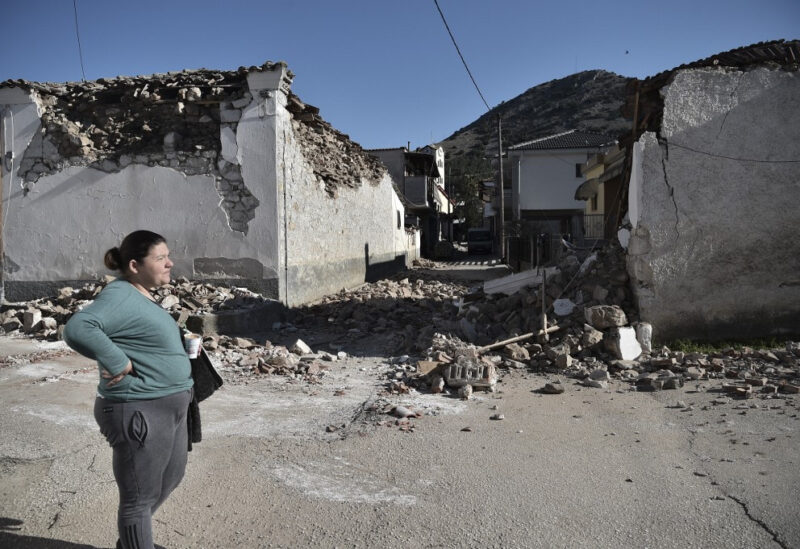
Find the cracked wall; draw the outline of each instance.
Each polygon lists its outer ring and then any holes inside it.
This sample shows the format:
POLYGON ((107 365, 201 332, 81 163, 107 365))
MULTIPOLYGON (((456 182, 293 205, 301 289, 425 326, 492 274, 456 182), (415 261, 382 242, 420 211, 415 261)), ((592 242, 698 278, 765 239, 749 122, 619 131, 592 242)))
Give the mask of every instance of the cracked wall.
POLYGON ((645 132, 636 145, 629 194, 629 211, 633 227, 628 252, 628 266, 642 319, 653 324, 661 341, 681 337, 700 339, 767 336, 783 333, 800 333, 800 256, 796 253, 800 235, 800 122, 800 79, 797 72, 762 66, 748 70, 708 68, 677 71, 671 83, 662 89, 664 108, 660 132, 645 132))
POLYGON ((103 251, 134 229, 148 228, 166 235, 173 251, 176 276, 210 276, 207 267, 212 259, 230 259, 227 269, 214 269, 214 274, 277 296, 279 226, 276 218, 275 113, 285 106, 291 75, 283 64, 270 64, 227 72, 205 70, 67 84, 43 84, 9 80, 0 86, 3 132, 4 287, 7 299, 24 299, 44 292, 49 281, 91 280, 107 272, 102 264, 103 251), (262 76, 252 86, 249 81, 253 73, 262 76))
POLYGON ((174 169, 188 176, 205 174, 213 176, 231 230, 246 233, 259 202, 243 182, 236 151, 235 136, 242 108, 251 102, 252 97, 240 72, 206 71, 184 71, 145 77, 121 77, 81 83, 53 84, 7 81, 2 86, 18 88, 30 94, 40 108, 41 124, 21 158, 17 158, 17 174, 23 194, 27 194, 41 177, 58 173, 71 166, 83 166, 110 173, 121 171, 132 165, 159 166, 174 169))
POLYGON ((290 97, 288 109, 292 116, 279 117, 278 143, 279 178, 282 182, 285 283, 282 287, 281 299, 290 306, 301 304, 404 268, 409 256, 409 241, 402 220, 405 216, 405 210, 383 165, 374 157, 364 152, 361 147, 320 119, 315 108, 301 105, 297 99, 290 97))
POLYGON ((10 80, 0 86, 4 150, 3 176, 4 246, 2 288, 10 301, 38 297, 58 286, 96 278, 108 273, 102 264, 103 253, 131 231, 146 228, 164 234, 171 248, 175 274, 244 286, 295 305, 364 281, 382 268, 403 268, 411 242, 395 220, 404 218, 403 206, 380 162, 319 117, 317 108, 302 103, 290 90, 292 76, 283 63, 268 64, 230 72, 204 70, 66 84, 44 84, 10 80))

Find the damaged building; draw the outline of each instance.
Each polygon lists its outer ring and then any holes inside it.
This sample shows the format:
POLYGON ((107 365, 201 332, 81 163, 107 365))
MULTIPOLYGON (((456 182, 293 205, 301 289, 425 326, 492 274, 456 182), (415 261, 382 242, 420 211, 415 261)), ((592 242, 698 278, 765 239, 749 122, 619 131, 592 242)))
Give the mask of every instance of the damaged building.
POLYGON ((642 320, 651 323, 659 340, 743 338, 800 334, 800 260, 798 254, 800 219, 800 40, 754 44, 711 57, 632 83, 625 113, 637 122, 626 146, 630 176, 627 202, 630 225, 627 258, 632 287, 642 320))
POLYGON ((62 84, 9 81, 0 84, 0 113, 2 124, 2 267, 0 274, 5 299, 15 301, 44 295, 55 287, 96 279, 106 273, 101 257, 128 232, 145 227, 165 235, 172 251, 173 275, 248 287, 292 307, 403 267, 418 256, 418 235, 396 221, 405 217, 405 207, 382 164, 320 118, 318 109, 306 104, 291 92, 292 74, 283 62, 229 71, 200 70, 62 84))
POLYGON ((406 209, 405 225, 420 229, 420 254, 425 257, 436 257, 437 243, 453 241, 453 217, 455 205, 445 189, 444 148, 432 145, 428 145, 413 151, 408 147, 381 149, 371 149, 367 151, 381 161, 386 167, 396 187, 404 198, 406 209))

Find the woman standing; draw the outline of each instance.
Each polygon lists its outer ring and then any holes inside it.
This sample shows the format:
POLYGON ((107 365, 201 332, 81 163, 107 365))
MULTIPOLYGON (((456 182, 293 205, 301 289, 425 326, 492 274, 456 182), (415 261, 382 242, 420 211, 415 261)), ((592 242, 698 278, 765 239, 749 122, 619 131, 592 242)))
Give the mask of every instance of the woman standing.
POLYGON ((192 396, 191 366, 182 344, 179 330, 171 316, 155 302, 149 289, 169 283, 172 264, 165 239, 156 233, 140 230, 126 236, 120 246, 107 251, 103 260, 107 267, 121 272, 121 276, 107 285, 90 306, 72 316, 65 328, 64 339, 76 351, 98 362, 100 376, 94 410, 95 419, 113 450, 113 471, 119 490, 118 527, 120 539, 116 545, 125 549, 153 549, 151 517, 181 481, 187 461, 188 437, 186 415, 192 396))

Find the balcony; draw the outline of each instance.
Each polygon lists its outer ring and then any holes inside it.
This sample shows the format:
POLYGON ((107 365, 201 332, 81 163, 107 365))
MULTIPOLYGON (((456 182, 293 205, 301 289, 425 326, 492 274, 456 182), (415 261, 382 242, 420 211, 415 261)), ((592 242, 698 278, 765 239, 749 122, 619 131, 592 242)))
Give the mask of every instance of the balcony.
POLYGON ((428 176, 406 176, 405 178, 403 191, 406 198, 416 206, 421 207, 427 207, 429 206, 427 198, 430 183, 428 176))
POLYGON ((589 239, 604 239, 604 214, 584 214, 584 238, 589 239))

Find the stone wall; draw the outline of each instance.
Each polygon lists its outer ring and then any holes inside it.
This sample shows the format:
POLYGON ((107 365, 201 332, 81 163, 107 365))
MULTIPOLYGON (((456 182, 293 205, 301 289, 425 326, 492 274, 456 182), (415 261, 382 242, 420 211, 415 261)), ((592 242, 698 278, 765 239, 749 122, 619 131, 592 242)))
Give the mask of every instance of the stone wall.
MULTIPOLYGON (((3 166, 4 247, 3 286, 7 300, 28 299, 59 285, 60 281, 93 279, 107 272, 102 263, 103 252, 132 230, 147 228, 165 235, 172 250, 176 276, 231 279, 277 296, 278 240, 276 217, 263 211, 275 203, 274 161, 271 173, 263 151, 276 151, 268 112, 276 113, 282 94, 253 98, 246 83, 247 69, 235 72, 196 71, 58 85, 8 81, 0 89, 5 150, 13 149, 13 154, 3 166), (261 211, 259 223, 252 222, 261 211)), ((290 77, 283 64, 268 64, 251 70, 273 75, 273 88, 290 77)))
POLYGON ((148 228, 166 236, 175 262, 174 275, 245 286, 288 303, 298 304, 363 280, 375 272, 375 265, 403 266, 406 257, 403 237, 398 239, 395 220, 402 207, 382 166, 351 140, 322 121, 316 108, 304 104, 289 91, 292 76, 282 62, 232 71, 194 71, 63 84, 6 81, 0 85, 0 104, 3 133, 3 267, 0 287, 8 301, 42 296, 63 284, 95 279, 107 273, 102 263, 103 252, 132 230, 148 228))
POLYGON ((285 283, 281 299, 290 306, 301 304, 391 273, 406 266, 407 252, 404 208, 393 187, 391 178, 377 160, 358 151, 342 152, 355 145, 328 125, 321 122, 311 127, 289 116, 281 119, 281 149, 279 153, 279 179, 283 182, 285 226, 285 283), (332 161, 341 162, 350 167, 349 171, 326 166, 332 161), (345 175, 335 181, 325 175, 334 172, 345 175))
POLYGON ((797 72, 762 66, 748 70, 709 68, 680 70, 662 91, 664 105, 660 133, 646 132, 636 145, 629 195, 629 212, 633 228, 628 250, 628 267, 642 320, 654 324, 654 336, 662 341, 675 338, 710 339, 766 336, 784 333, 800 334, 800 260, 798 254, 800 231, 800 77, 797 72))

